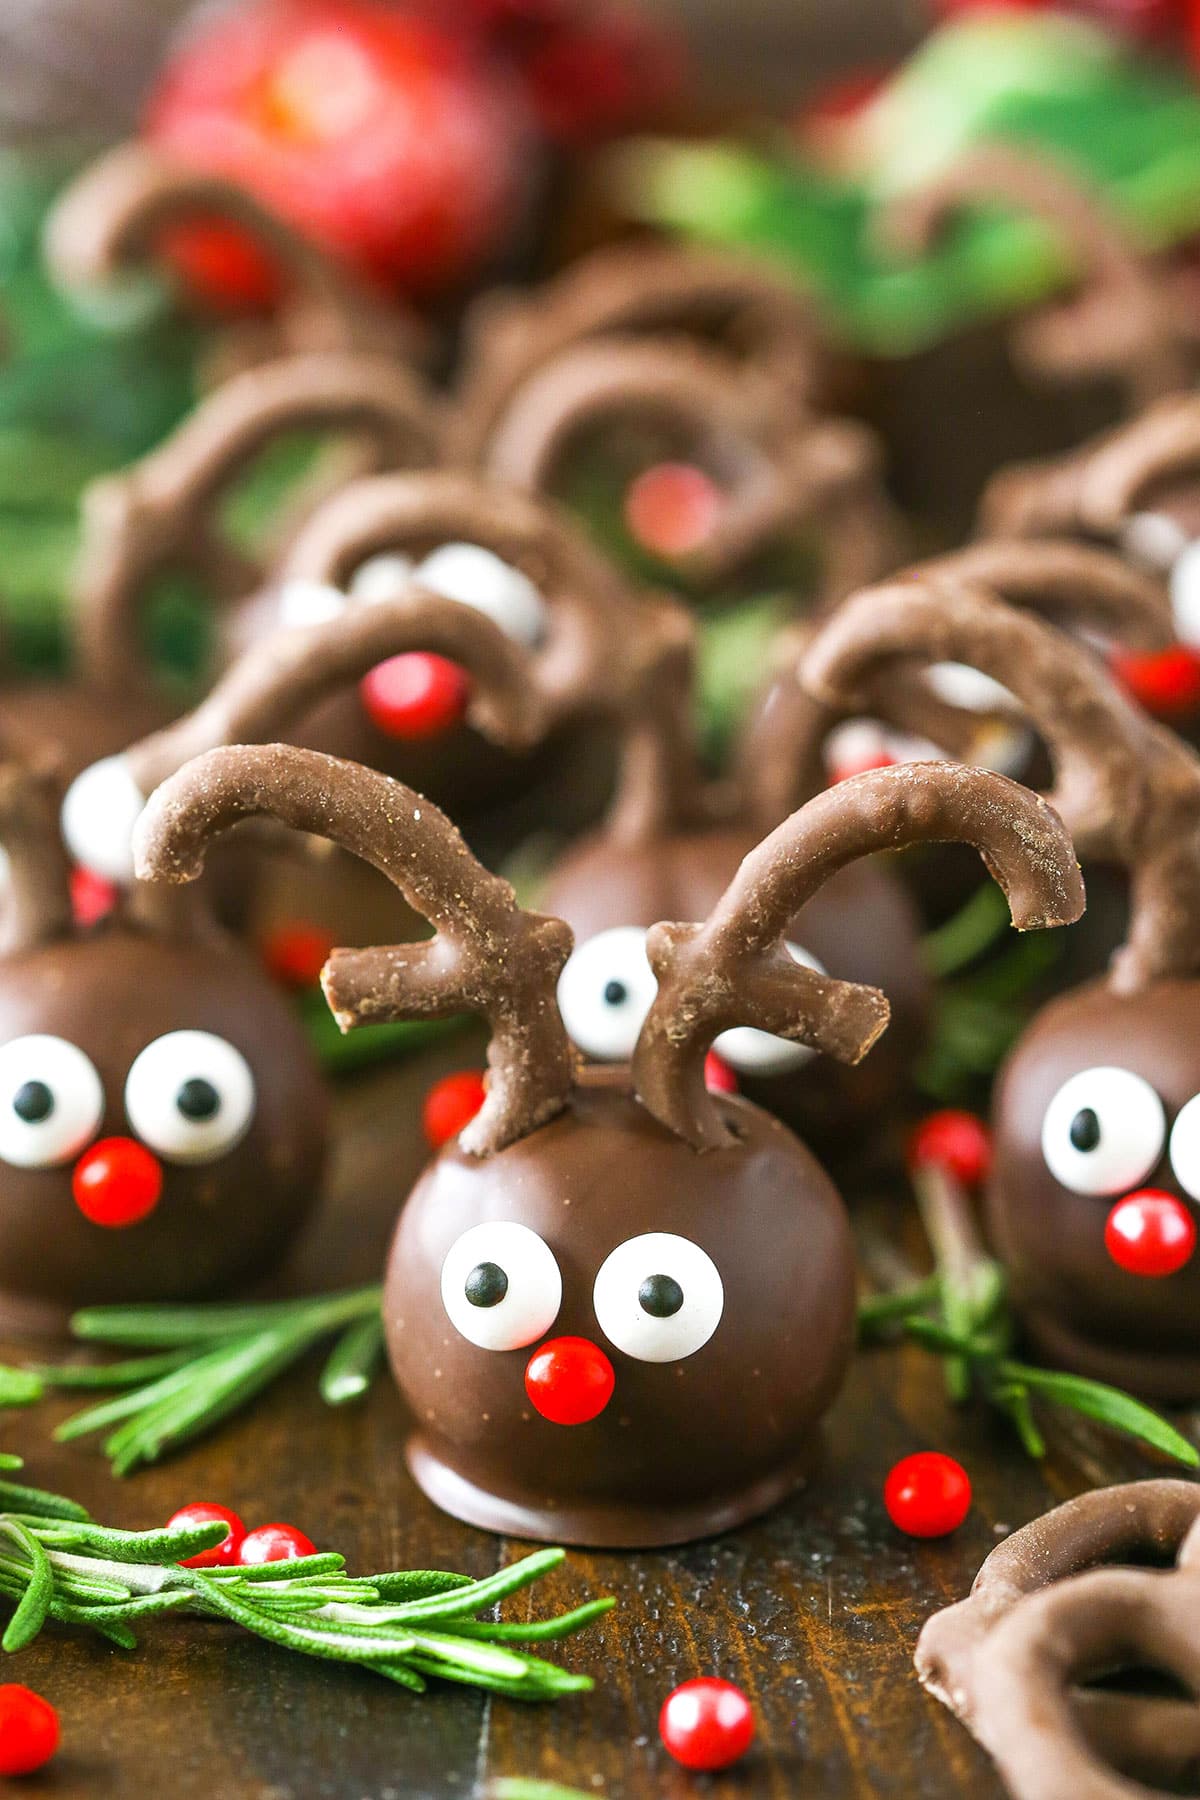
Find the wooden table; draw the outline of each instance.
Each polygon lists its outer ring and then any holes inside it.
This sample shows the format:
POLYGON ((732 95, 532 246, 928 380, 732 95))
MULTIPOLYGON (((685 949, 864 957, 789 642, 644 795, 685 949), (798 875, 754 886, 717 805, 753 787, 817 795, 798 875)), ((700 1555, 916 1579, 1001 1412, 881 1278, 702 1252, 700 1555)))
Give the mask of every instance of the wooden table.
MULTIPOLYGON (((536 1594, 539 1610, 611 1591, 621 1604, 601 1626, 558 1648, 565 1663, 596 1675, 595 1693, 535 1708, 443 1687, 418 1700, 367 1674, 297 1657, 200 1621, 157 1621, 132 1655, 53 1627, 4 1671, 45 1693, 61 1710, 64 1747, 35 1790, 55 1800, 466 1800, 501 1775, 552 1778, 613 1800, 886 1796, 988 1800, 1001 1792, 990 1766, 956 1722, 917 1687, 910 1659, 926 1614, 965 1592, 980 1561, 1003 1533, 1084 1486, 1155 1472, 1150 1463, 1079 1426, 1054 1436, 1053 1456, 1041 1469, 1027 1462, 1002 1424, 947 1407, 938 1368, 920 1352, 883 1350, 862 1355, 830 1421, 827 1457, 807 1492, 751 1528, 669 1554, 575 1554, 536 1594), (691 1778, 671 1764, 656 1739, 657 1709, 675 1683, 702 1672, 737 1680, 753 1699, 760 1735, 748 1759, 727 1777, 691 1778), (906 1541, 888 1525, 880 1499, 884 1474, 900 1455, 925 1446, 949 1449, 972 1471, 976 1503, 963 1529, 941 1544, 906 1541)), ((361 1407, 330 1413, 316 1400, 312 1369, 303 1369, 211 1441, 117 1485, 94 1450, 51 1446, 48 1431, 67 1403, 0 1416, 2 1443, 27 1455, 29 1480, 74 1494, 106 1522, 147 1528, 191 1498, 222 1499, 253 1523, 286 1518, 347 1555, 352 1569, 443 1566, 482 1575, 526 1548, 450 1522, 422 1499, 402 1466, 402 1405, 385 1379, 361 1407)), ((392 1218, 422 1155, 414 1123, 418 1097, 434 1074, 465 1061, 461 1040, 413 1064, 361 1076, 339 1098, 340 1143, 326 1208, 291 1275, 297 1285, 322 1288, 375 1278, 392 1218)), ((867 1245, 904 1234, 902 1202, 860 1203, 856 1222, 867 1245)))

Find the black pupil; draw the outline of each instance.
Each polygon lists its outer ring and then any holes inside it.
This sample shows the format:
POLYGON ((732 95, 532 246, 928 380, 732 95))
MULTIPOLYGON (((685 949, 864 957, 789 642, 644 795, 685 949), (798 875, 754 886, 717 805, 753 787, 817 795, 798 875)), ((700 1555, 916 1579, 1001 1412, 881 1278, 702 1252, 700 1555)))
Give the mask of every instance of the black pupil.
POLYGON ((13 1096, 12 1107, 17 1116, 27 1123, 34 1124, 44 1121, 54 1111, 54 1097, 50 1088, 43 1081, 31 1080, 23 1083, 13 1096))
POLYGON ((468 1302, 474 1306, 484 1308, 493 1307, 503 1300, 508 1290, 508 1279, 504 1270, 494 1262, 481 1262, 467 1276, 464 1289, 468 1302))
POLYGON ((1100 1142, 1101 1133, 1099 1120, 1095 1111, 1089 1107, 1078 1111, 1072 1120, 1069 1130, 1070 1141, 1074 1148, 1082 1152, 1088 1152, 1094 1150, 1100 1142))
POLYGON ((668 1275, 659 1273, 649 1276, 642 1283, 638 1292, 638 1298, 641 1308, 652 1317, 661 1318, 671 1317, 679 1311, 683 1304, 684 1294, 678 1282, 668 1275))
POLYGON ((178 1110, 186 1119, 198 1122, 210 1119, 218 1112, 220 1105, 220 1096, 213 1084, 204 1078, 197 1077, 186 1080, 177 1092, 175 1103, 178 1110))
POLYGON ((628 996, 627 986, 621 981, 613 979, 606 984, 604 991, 604 1001, 611 1006, 618 1006, 624 1003, 628 996))

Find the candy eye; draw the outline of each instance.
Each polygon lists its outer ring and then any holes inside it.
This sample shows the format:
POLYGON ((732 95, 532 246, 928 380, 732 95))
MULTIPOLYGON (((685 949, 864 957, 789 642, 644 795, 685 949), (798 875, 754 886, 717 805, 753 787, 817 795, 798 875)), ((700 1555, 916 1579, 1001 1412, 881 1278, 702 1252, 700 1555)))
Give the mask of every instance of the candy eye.
POLYGON ((0 1048, 0 1158, 13 1166, 35 1168, 61 1164, 73 1158, 95 1135, 104 1112, 104 1095, 99 1075, 89 1058, 73 1043, 53 1035, 35 1034, 14 1039, 0 1048))
POLYGON ((558 1264, 546 1243, 531 1229, 515 1222, 497 1221, 474 1226, 457 1239, 447 1254, 441 1272, 442 1302, 451 1321, 462 1336, 482 1349, 500 1351, 522 1348, 546 1334, 557 1316, 562 1300, 562 1282, 558 1264))
POLYGON ((642 1024, 657 993, 657 982, 645 953, 646 932, 638 927, 612 927, 595 935, 576 947, 560 975, 557 992, 559 1008, 568 1034, 583 1054, 600 1060, 623 1061, 631 1056, 642 1024))
POLYGON ((1200 1200, 1200 1094, 1190 1099, 1177 1116, 1170 1138, 1170 1158, 1175 1175, 1181 1186, 1193 1199, 1200 1200))
POLYGON ((198 1030, 179 1030, 155 1039, 135 1058, 126 1080, 125 1103, 128 1119, 140 1138, 163 1157, 178 1163, 201 1163, 215 1159, 232 1148, 246 1133, 255 1108, 255 1082, 248 1064, 239 1051, 222 1037, 198 1030))
POLYGON ((484 547, 467 543, 446 543, 433 551, 415 568, 412 578, 425 588, 482 612, 510 637, 528 647, 535 647, 545 634, 546 606, 541 594, 525 574, 484 547))
POLYGON ((1066 1081, 1051 1101, 1042 1120, 1042 1151, 1047 1166, 1057 1182, 1079 1194, 1111 1195, 1125 1192, 1141 1183, 1159 1161, 1166 1136, 1165 1113, 1159 1096, 1145 1080, 1125 1069, 1104 1066, 1083 1071, 1066 1081))
POLYGON ((1120 534, 1120 547, 1132 560, 1161 574, 1167 574, 1187 545, 1187 536, 1177 520, 1164 513, 1144 512, 1133 515, 1124 526, 1120 534))
POLYGON ((132 774, 126 756, 116 755, 101 759, 83 770, 68 787, 61 807, 61 827, 65 844, 75 861, 96 874, 116 883, 127 884, 133 880, 132 839, 133 829, 146 801, 132 774))
POLYGON ((371 556, 357 567, 348 585, 348 595, 356 604, 373 604, 398 597, 412 581, 414 565, 411 559, 398 552, 387 552, 371 556))
POLYGON ((679 1361, 695 1353, 711 1338, 723 1316, 724 1287, 716 1266, 707 1253, 691 1240, 669 1233, 649 1233, 625 1241, 610 1253, 598 1271, 593 1290, 594 1313, 604 1334, 619 1350, 639 1361, 658 1363, 679 1361))
POLYGON ((1172 565, 1170 577, 1170 590, 1175 629, 1180 642, 1193 648, 1200 646, 1200 539, 1187 544, 1172 565))
MULTIPOLYGON (((753 1076, 773 1076, 797 1069, 811 1060, 816 1053, 808 1046, 791 1042, 783 1038, 752 1027, 735 1027, 720 1034, 714 1042, 713 1049, 738 1072, 753 1076)), ((803 947, 788 942, 785 946, 793 960, 821 974, 828 973, 820 961, 803 947)))
POLYGON ((279 624, 288 629, 300 629, 317 626, 339 617, 345 612, 347 602, 346 595, 330 584, 296 578, 284 582, 279 589, 277 599, 279 624))

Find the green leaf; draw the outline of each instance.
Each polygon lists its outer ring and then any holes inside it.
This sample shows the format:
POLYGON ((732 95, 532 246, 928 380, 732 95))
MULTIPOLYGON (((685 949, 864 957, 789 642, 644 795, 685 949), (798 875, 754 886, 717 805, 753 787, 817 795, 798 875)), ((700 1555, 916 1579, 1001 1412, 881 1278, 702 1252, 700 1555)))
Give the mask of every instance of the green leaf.
POLYGON ((0 1365, 0 1407, 11 1407, 31 1405, 41 1399, 44 1393, 43 1382, 35 1372, 6 1365, 0 1365))
POLYGON ((360 1398, 367 1392, 382 1360, 385 1344, 382 1315, 375 1315, 349 1326, 335 1345, 322 1372, 319 1387, 322 1399, 329 1405, 338 1406, 360 1398))
POLYGON ((1065 1406, 1111 1429, 1141 1441, 1187 1467, 1200 1467, 1200 1452, 1164 1418, 1146 1405, 1120 1390, 1105 1384, 1061 1372, 1038 1369, 1005 1360, 998 1368, 999 1377, 1025 1385, 1033 1395, 1053 1404, 1065 1406))
POLYGON ((593 1788, 590 1793, 552 1781, 519 1777, 494 1779, 487 1790, 488 1800, 596 1800, 597 1790, 593 1788))
POLYGON ((29 1559, 30 1567, 28 1585, 0 1641, 0 1648, 9 1653, 23 1649, 39 1635, 48 1613, 54 1594, 54 1576, 52 1566, 44 1548, 30 1530, 17 1519, 0 1517, 0 1529, 18 1545, 29 1559))

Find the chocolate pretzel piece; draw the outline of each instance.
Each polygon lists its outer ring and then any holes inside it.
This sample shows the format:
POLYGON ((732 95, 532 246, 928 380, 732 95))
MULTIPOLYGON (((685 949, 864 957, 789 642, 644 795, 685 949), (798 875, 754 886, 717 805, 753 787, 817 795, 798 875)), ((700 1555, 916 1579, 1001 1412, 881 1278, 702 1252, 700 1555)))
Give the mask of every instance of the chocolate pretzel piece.
POLYGON ((1015 143, 995 142, 973 146, 923 186, 899 194, 879 216, 876 227, 885 249, 913 257, 927 252, 965 204, 1008 205, 1045 223, 1058 235, 1077 275, 1075 295, 1022 322, 1011 334, 1016 359, 1038 375, 1061 383, 1114 375, 1123 383, 1133 410, 1185 386, 1191 373, 1181 300, 1131 241, 1122 221, 1112 216, 1105 199, 1073 170, 1015 143))
POLYGON ((1133 1667, 1173 1674, 1195 1694, 1200 1688, 1200 1485, 1164 1478, 1087 1492, 1014 1533, 993 1551, 979 1571, 969 1597, 930 1617, 920 1635, 914 1659, 921 1684, 955 1713, 995 1760, 1015 1800, 1141 1800, 1153 1791, 1115 1771, 1135 1769, 1169 1780, 1200 1755, 1200 1703, 1079 1685, 1091 1677, 1133 1667))
POLYGON ((498 422, 515 394, 544 362, 571 346, 594 337, 646 338, 687 333, 700 343, 715 342, 739 362, 743 379, 758 379, 797 410, 808 406, 818 385, 824 351, 811 302, 793 280, 762 259, 737 250, 681 246, 650 241, 607 246, 588 255, 529 294, 493 292, 476 301, 468 314, 461 381, 451 436, 455 458, 469 465, 478 464, 498 422))

